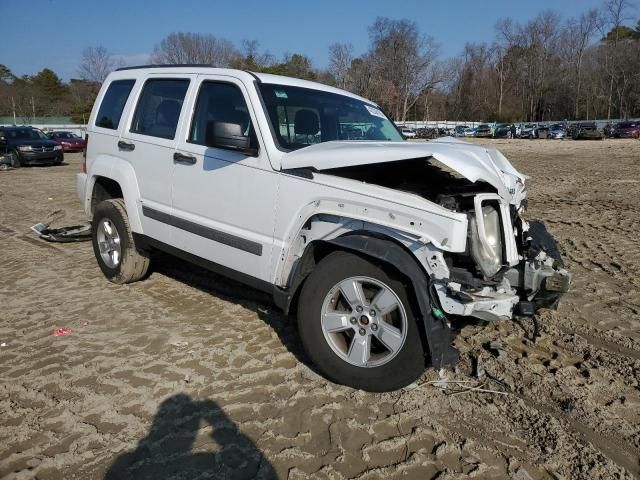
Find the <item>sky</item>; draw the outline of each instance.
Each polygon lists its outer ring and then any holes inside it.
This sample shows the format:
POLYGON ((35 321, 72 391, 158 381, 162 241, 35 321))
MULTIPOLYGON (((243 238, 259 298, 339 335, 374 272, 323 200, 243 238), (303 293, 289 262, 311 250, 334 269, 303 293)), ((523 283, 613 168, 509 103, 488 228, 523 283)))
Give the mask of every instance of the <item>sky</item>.
MULTIPOLYGON (((169 33, 178 31, 203 33, 226 38, 239 45, 242 39, 259 40, 261 48, 280 58, 285 53, 300 53, 310 56, 315 67, 326 68, 328 61, 328 46, 336 42, 353 43, 355 55, 363 53, 368 47, 367 27, 379 16, 396 19, 407 18, 416 22, 423 33, 433 36, 440 43, 442 58, 459 55, 467 42, 492 42, 495 36, 494 25, 500 17, 509 17, 522 24, 546 9, 556 10, 565 20, 592 8, 599 8, 604 0, 394 0, 316 0, 312 2, 301 0, 258 1, 254 0, 219 1, 211 0, 108 0, 0 0, 0 16, 3 20, 0 60, 17 75, 34 74, 46 67, 51 68, 64 80, 77 77, 77 68, 83 48, 90 46, 104 46, 127 65, 144 64, 153 47, 169 33)), ((640 17, 640 0, 630 0, 635 9, 631 12, 633 26, 640 17)))

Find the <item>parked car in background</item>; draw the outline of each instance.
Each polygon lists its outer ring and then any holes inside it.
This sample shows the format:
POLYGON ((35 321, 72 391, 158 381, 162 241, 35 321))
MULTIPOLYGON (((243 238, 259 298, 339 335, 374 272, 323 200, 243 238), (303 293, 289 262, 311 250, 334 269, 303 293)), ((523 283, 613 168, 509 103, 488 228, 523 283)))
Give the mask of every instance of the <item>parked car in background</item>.
POLYGON ((464 137, 475 137, 476 129, 476 128, 471 127, 464 129, 464 137))
POLYGON ((547 137, 547 138, 554 139, 563 139, 567 137, 567 131, 563 124, 553 124, 549 127, 549 131, 547 137))
POLYGON ((64 158, 62 147, 56 142, 47 138, 45 134, 38 129, 28 126, 14 126, 10 127, 0 127, 0 154, 8 154, 11 159, 11 165, 14 167, 43 164, 61 164, 64 158))
POLYGON ((604 136, 610 138, 614 137, 615 132, 616 128, 616 124, 612 123, 608 123, 603 127, 603 132, 604 136))
POLYGON ((493 137, 496 138, 512 138, 513 134, 512 133, 512 124, 508 124, 505 123, 501 124, 497 124, 494 130, 493 137))
POLYGON ((612 135, 616 138, 640 138, 640 121, 627 121, 618 123, 612 135))
POLYGON ((75 152, 82 151, 85 147, 85 140, 79 136, 74 133, 66 131, 52 131, 47 134, 47 137, 61 145, 64 152, 75 152))
POLYGON ((402 127, 401 130, 403 137, 408 138, 415 138, 416 136, 416 131, 410 128, 406 127, 402 127))
POLYGON ((480 138, 491 138, 492 136, 492 129, 490 125, 488 124, 480 124, 476 129, 475 133, 475 137, 480 138))
POLYGON ((520 138, 528 138, 530 139, 537 138, 537 126, 534 124, 525 124, 521 126, 520 133, 520 138))
POLYGON ((453 136, 458 137, 464 137, 465 135, 465 130, 469 127, 465 125, 459 125, 455 127, 453 132, 453 136))
POLYGON ((596 126, 595 122, 582 122, 577 124, 573 132, 572 137, 575 140, 601 140, 604 138, 602 133, 596 126))
POLYGON ((540 139, 545 139, 549 138, 550 132, 550 127, 547 125, 539 125, 536 131, 536 137, 540 139))
POLYGON ((431 139, 438 138, 440 135, 439 129, 434 127, 424 127, 416 130, 416 138, 425 139, 431 139))

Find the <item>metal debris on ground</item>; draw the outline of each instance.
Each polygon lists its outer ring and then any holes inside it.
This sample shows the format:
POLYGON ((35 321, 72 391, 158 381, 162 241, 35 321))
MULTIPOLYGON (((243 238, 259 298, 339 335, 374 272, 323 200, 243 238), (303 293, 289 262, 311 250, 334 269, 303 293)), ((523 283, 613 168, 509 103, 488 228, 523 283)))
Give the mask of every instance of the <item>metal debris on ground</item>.
POLYGON ((471 392, 491 393, 503 395, 511 395, 510 392, 501 391, 484 388, 487 384, 487 380, 450 380, 446 374, 446 370, 442 369, 438 372, 439 379, 425 382, 419 386, 429 385, 444 391, 448 395, 456 395, 471 392))

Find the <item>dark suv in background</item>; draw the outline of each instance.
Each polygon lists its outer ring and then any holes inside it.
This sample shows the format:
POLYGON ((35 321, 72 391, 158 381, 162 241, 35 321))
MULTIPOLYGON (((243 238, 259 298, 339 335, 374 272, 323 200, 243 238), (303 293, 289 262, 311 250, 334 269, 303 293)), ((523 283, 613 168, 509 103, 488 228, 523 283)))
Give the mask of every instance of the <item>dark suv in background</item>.
POLYGON ((27 126, 14 126, 10 127, 0 127, 0 154, 8 154, 11 159, 11 165, 15 167, 38 164, 61 164, 64 159, 62 148, 58 143, 47 138, 43 132, 35 128, 27 126))

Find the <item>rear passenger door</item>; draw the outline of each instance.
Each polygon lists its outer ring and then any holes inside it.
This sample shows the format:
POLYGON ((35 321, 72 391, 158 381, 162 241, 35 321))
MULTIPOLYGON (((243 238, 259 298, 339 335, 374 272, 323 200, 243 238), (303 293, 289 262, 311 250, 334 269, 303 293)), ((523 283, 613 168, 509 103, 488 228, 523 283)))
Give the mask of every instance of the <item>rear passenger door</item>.
POLYGON ((119 154, 134 166, 140 191, 141 222, 145 235, 170 244, 172 231, 168 221, 172 212, 171 182, 174 165, 173 156, 183 122, 181 118, 187 115, 184 111, 183 106, 188 98, 189 90, 193 83, 196 75, 182 74, 149 74, 144 79, 136 104, 131 110, 127 124, 118 143, 119 154))

